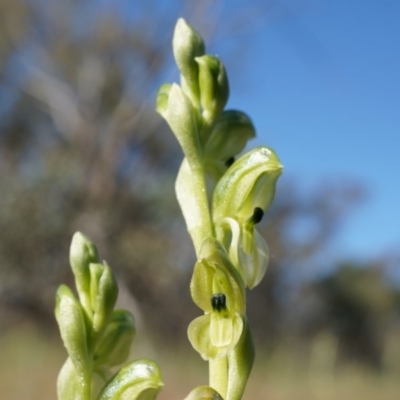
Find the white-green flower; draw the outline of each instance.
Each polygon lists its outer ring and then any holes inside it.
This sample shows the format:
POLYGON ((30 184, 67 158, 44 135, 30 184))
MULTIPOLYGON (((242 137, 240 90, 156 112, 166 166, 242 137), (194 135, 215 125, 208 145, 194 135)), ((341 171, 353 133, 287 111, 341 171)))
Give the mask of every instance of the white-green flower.
POLYGON ((196 263, 190 287, 193 300, 206 314, 193 320, 189 326, 188 331, 189 340, 193 346, 205 360, 223 357, 235 347, 241 336, 243 328, 243 318, 245 311, 245 304, 244 285, 240 276, 230 261, 225 251, 218 241, 210 238, 205 241, 200 253, 200 260, 196 263))
POLYGON ((214 191, 212 212, 218 238, 227 250, 232 261, 240 273, 247 286, 251 289, 258 284, 264 275, 268 264, 269 254, 266 242, 254 227, 261 219, 264 213, 270 206, 274 198, 276 182, 280 175, 283 167, 273 150, 267 147, 257 147, 236 160, 218 182, 214 191))

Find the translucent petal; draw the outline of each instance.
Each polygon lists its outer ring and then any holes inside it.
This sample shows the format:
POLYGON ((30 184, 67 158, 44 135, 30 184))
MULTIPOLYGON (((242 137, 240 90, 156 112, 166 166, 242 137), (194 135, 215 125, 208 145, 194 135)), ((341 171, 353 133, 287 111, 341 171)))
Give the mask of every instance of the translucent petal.
MULTIPOLYGON (((265 274, 269 259, 269 250, 267 244, 264 239, 254 227, 252 224, 245 223, 240 225, 234 218, 225 218, 222 225, 231 230, 230 238, 231 242, 226 245, 228 249, 230 258, 237 269, 246 285, 251 289, 258 285, 265 274)), ((217 233, 223 230, 217 229, 217 233)))
POLYGON ((248 243, 238 250, 239 258, 239 264, 247 286, 251 289, 259 284, 265 274, 269 259, 269 250, 266 242, 256 229, 254 229, 251 238, 246 237, 247 241, 251 240, 251 244, 248 243))
POLYGON ((232 314, 230 318, 232 321, 232 336, 230 341, 228 344, 221 346, 217 346, 212 343, 210 327, 211 323, 211 315, 214 313, 209 313, 197 318, 191 322, 188 328, 188 337, 194 349, 206 360, 220 358, 225 356, 236 346, 241 336, 243 329, 243 321, 239 314, 237 313, 232 314))
POLYGON ((233 321, 228 313, 229 312, 215 312, 211 313, 210 328, 210 338, 213 345, 218 347, 227 346, 231 343, 233 335, 233 321))

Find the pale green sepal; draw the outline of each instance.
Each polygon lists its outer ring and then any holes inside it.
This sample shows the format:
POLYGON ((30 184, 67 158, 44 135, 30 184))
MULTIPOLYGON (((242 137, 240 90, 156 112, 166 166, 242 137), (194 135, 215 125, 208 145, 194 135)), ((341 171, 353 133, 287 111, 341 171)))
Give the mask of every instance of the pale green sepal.
POLYGON ((233 320, 232 334, 230 342, 223 346, 217 346, 213 344, 211 339, 212 333, 210 330, 212 313, 208 313, 195 319, 189 324, 188 331, 188 338, 193 347, 201 356, 205 360, 214 359, 224 357, 235 347, 239 340, 243 329, 242 319, 238 313, 236 313, 232 316, 233 320))
POLYGON ((78 375, 73 363, 69 357, 67 359, 60 371, 58 376, 57 383, 57 400, 85 400, 89 398, 90 392, 90 382, 88 383, 82 380, 78 375))
POLYGON ((112 314, 110 321, 96 346, 93 360, 95 366, 104 365, 108 367, 112 367, 121 364, 128 358, 131 344, 136 331, 133 316, 128 310, 115 310, 112 314))
POLYGON ((200 155, 200 147, 198 137, 197 119, 192 105, 189 99, 178 85, 174 84, 169 87, 164 85, 162 86, 157 98, 157 110, 163 117, 169 125, 180 145, 185 155, 188 159, 190 163, 194 160, 197 160, 200 155))
POLYGON ((226 297, 226 307, 232 312, 238 312, 243 315, 245 311, 245 290, 244 283, 239 273, 232 264, 223 246, 215 238, 207 238, 202 245, 199 256, 199 260, 195 265, 190 287, 192 297, 197 306, 207 312, 212 312, 211 301, 212 295, 216 293, 224 293, 226 297))
POLYGON ((255 137, 255 129, 249 117, 243 112, 235 110, 225 110, 218 118, 214 127, 211 132, 206 144, 204 153, 207 160, 217 160, 225 162, 238 154, 243 150, 250 139, 255 137))
POLYGON ((205 51, 204 43, 200 35, 183 19, 179 18, 176 24, 173 39, 173 52, 176 63, 181 73, 181 83, 182 87, 192 101, 194 106, 198 109, 199 99, 198 75, 199 71, 198 65, 195 60, 195 57, 202 56, 205 51))
POLYGON ((160 370, 156 363, 150 360, 142 359, 133 362, 121 368, 107 384, 103 389, 98 397, 98 400, 155 400, 159 392, 163 386, 160 370))
POLYGON ((230 243, 224 243, 229 253, 230 258, 235 266, 239 271, 247 286, 252 289, 259 284, 265 274, 268 265, 269 257, 269 251, 268 246, 265 240, 259 233, 252 223, 246 222, 240 226, 238 222, 232 218, 225 218, 217 231, 217 237, 222 234, 221 242, 226 238, 230 238, 230 243), (228 228, 229 232, 223 232, 227 230, 228 228))
POLYGON ((217 57, 209 55, 204 55, 195 59, 199 66, 199 76, 200 100, 203 111, 202 116, 209 126, 214 122, 219 113, 222 111, 226 104, 229 96, 229 84, 225 68, 222 62, 217 57))
POLYGON ((253 365, 255 354, 251 331, 247 320, 245 317, 244 322, 243 333, 238 343, 232 351, 228 355, 228 388, 226 400, 241 400, 253 365))
POLYGON ((208 386, 199 386, 192 390, 189 394, 184 400, 224 400, 218 392, 212 388, 208 386))
POLYGON ((118 296, 118 286, 115 278, 110 268, 106 263, 102 264, 96 264, 92 263, 89 267, 91 277, 90 286, 91 304, 93 313, 92 324, 94 333, 98 335, 105 328, 113 310, 118 296))
POLYGON ((205 201, 201 203, 196 195, 196 191, 194 185, 193 175, 187 159, 185 157, 180 167, 176 181, 175 188, 176 195, 184 217, 188 231, 191 237, 197 253, 198 255, 199 253, 203 242, 208 232, 204 224, 205 222, 203 217, 204 215, 208 216, 209 214, 208 204, 205 201))
POLYGON ((213 200, 213 219, 216 223, 226 217, 232 217, 243 222, 252 216, 255 208, 258 207, 264 211, 269 208, 274 198, 276 182, 282 171, 282 166, 278 158, 273 150, 267 147, 256 147, 235 161, 218 182, 214 191, 213 200))
POLYGON ((82 304, 89 318, 91 318, 90 307, 90 277, 89 264, 99 262, 98 250, 92 241, 80 232, 76 232, 73 237, 70 248, 70 264, 75 278, 75 282, 79 297, 82 304))
POLYGON ((61 285, 58 289, 56 295, 56 302, 55 313, 63 342, 80 378, 84 381, 90 375, 91 367, 87 343, 87 334, 84 317, 84 313, 81 305, 67 285, 61 285))

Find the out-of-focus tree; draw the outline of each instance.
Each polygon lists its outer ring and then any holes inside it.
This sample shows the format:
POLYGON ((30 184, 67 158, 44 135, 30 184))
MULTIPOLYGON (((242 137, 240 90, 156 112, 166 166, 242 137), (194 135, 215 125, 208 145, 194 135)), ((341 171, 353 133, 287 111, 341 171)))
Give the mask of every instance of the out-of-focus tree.
POLYGON ((307 316, 303 321, 304 332, 309 340, 322 332, 328 332, 337 339, 338 347, 335 361, 338 366, 348 362, 363 364, 379 370, 382 366, 386 340, 391 331, 398 329, 400 322, 400 315, 399 288, 390 284, 385 273, 386 265, 380 261, 361 264, 348 262, 340 264, 331 274, 314 282, 304 289, 302 295, 304 299, 308 299, 309 306, 307 312, 307 316))
MULTIPOLYGON (((173 221, 176 206, 173 200, 173 182, 168 171, 177 163, 177 147, 169 135, 161 131, 160 120, 155 114, 152 95, 162 74, 168 65, 170 36, 175 19, 175 15, 151 1, 141 4, 128 2, 70 1, 47 1, 1 0, 0 5, 0 252, 0 302, 3 310, 20 311, 24 316, 51 321, 55 287, 62 280, 68 279, 68 244, 74 230, 82 230, 100 245, 104 258, 110 254, 126 283, 138 297, 145 296, 150 309, 159 303, 177 301, 173 295, 166 297, 163 291, 168 282, 180 279, 171 257, 174 230, 165 228, 173 221)), ((12 321, 8 313, 0 325, 5 326, 12 321)), ((178 1, 174 7, 183 7, 178 1)))
POLYGON ((296 312, 296 297, 299 290, 312 279, 316 278, 321 272, 321 267, 327 268, 331 267, 330 262, 321 265, 319 261, 329 249, 329 246, 349 213, 365 198, 365 191, 363 186, 353 181, 338 180, 322 184, 305 194, 300 191, 300 185, 293 182, 278 187, 276 200, 272 208, 266 216, 261 226, 261 232, 266 238, 271 252, 270 261, 266 275, 260 286, 264 289, 249 293, 249 303, 258 306, 250 308, 249 317, 255 327, 255 332, 267 332, 270 345, 274 345, 276 339, 280 340, 287 332, 296 312))

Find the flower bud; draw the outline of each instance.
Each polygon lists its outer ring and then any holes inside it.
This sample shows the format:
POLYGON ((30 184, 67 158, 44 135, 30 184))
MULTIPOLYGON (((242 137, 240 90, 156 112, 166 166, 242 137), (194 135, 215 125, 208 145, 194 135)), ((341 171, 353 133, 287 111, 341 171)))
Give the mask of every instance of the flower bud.
POLYGON ((163 385, 160 371, 156 363, 150 360, 144 359, 132 362, 120 369, 117 373, 105 386, 97 398, 99 400, 128 400, 132 399, 149 400, 155 400, 163 385))
POLYGON ((60 371, 57 380, 57 399, 60 400, 83 399, 88 398, 88 393, 90 393, 90 388, 91 384, 89 375, 86 380, 83 380, 81 376, 78 375, 72 360, 68 357, 66 361, 60 371))
POLYGON ((223 63, 216 57, 209 55, 204 55, 195 59, 199 66, 199 76, 200 98, 201 105, 203 109, 203 117, 209 125, 213 123, 220 112, 222 111, 226 104, 229 96, 229 85, 227 75, 223 63))
POLYGON ((181 84, 183 89, 191 100, 194 106, 198 108, 199 100, 199 87, 198 81, 199 67, 195 60, 195 58, 203 55, 205 51, 204 43, 201 37, 184 19, 180 18, 176 23, 173 39, 173 51, 176 63, 181 73, 181 84))
POLYGON ((95 334, 99 334, 105 327, 109 319, 115 305, 118 295, 118 286, 114 276, 110 268, 107 264, 99 264, 91 263, 89 267, 90 271, 90 290, 91 306, 93 314, 92 321, 93 330, 95 334))
POLYGON ((224 400, 218 392, 212 388, 207 386, 199 386, 192 390, 189 394, 184 400, 224 400))
POLYGON ((90 277, 89 264, 99 262, 99 257, 98 252, 96 247, 86 236, 79 232, 76 232, 73 237, 70 248, 70 263, 75 279, 76 286, 81 303, 90 318, 90 277))
POLYGON ((94 358, 94 362, 97 367, 103 365, 108 367, 112 367, 122 363, 126 360, 129 355, 130 347, 136 331, 135 328, 134 319, 131 313, 125 310, 115 310, 112 314, 111 319, 104 332, 96 346, 94 358))
POLYGON ((234 110, 226 110, 218 118, 206 144, 205 149, 205 155, 206 159, 217 160, 224 162, 240 153, 245 147, 248 140, 255 137, 255 129, 249 117, 245 113, 234 110))
POLYGON ((64 345, 80 378, 84 381, 90 373, 90 363, 87 344, 87 330, 85 324, 84 312, 80 304, 67 285, 61 285, 58 289, 56 295, 56 302, 55 313, 64 345))

